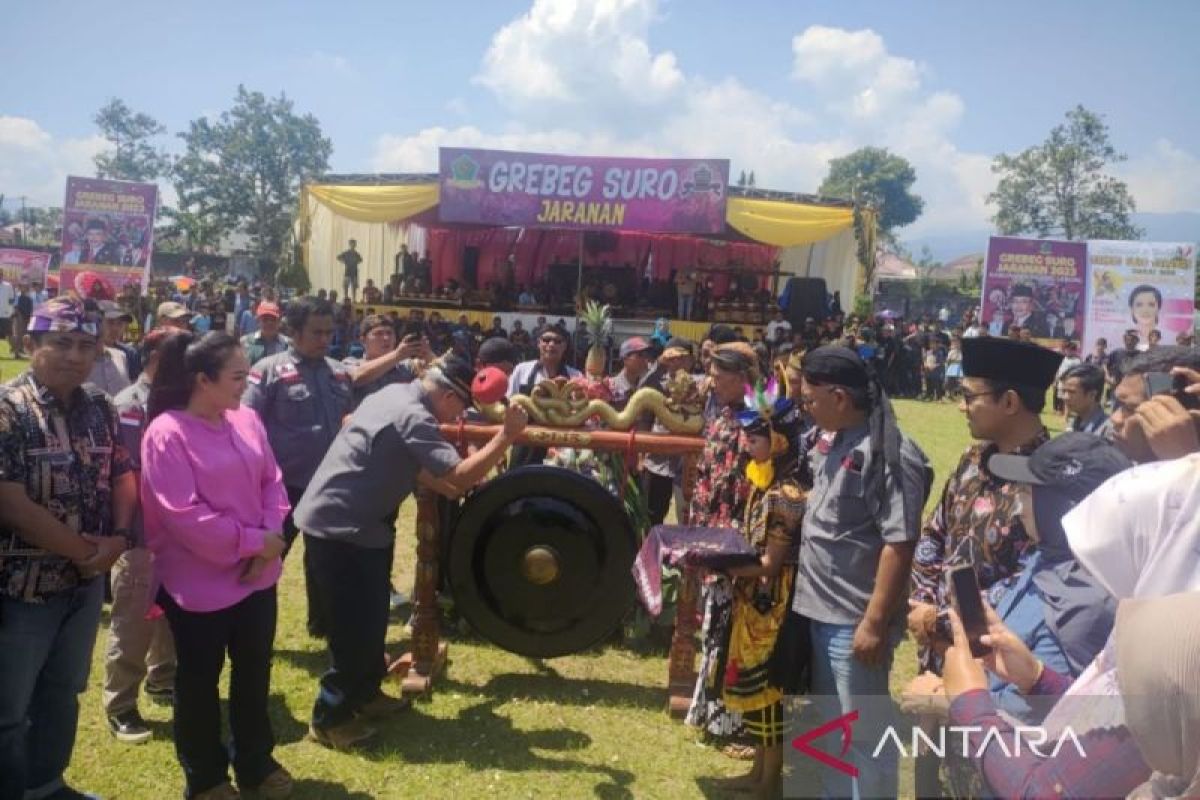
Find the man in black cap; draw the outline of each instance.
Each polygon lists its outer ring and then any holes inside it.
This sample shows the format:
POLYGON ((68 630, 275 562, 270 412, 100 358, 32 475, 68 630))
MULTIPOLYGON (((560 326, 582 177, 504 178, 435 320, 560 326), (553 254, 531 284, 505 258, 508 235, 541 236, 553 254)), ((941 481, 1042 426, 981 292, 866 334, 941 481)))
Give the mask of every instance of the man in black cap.
POLYGON ((949 599, 944 580, 947 569, 973 563, 982 589, 1021 571, 1023 558, 1035 547, 1023 524, 1021 495, 1017 486, 989 472, 986 460, 995 453, 1029 455, 1050 438, 1039 416, 1063 356, 1034 344, 989 337, 962 340, 964 378, 960 406, 966 415, 970 433, 979 443, 969 447, 946 483, 937 507, 926 523, 914 559, 909 629, 922 647, 921 664, 930 671, 940 672, 941 654, 951 640, 948 616, 949 599))
POLYGON ((852 744, 849 759, 861 770, 856 783, 832 770, 822 770, 824 796, 896 796, 897 776, 895 753, 875 755, 870 750, 892 718, 880 702, 856 702, 864 695, 887 696, 892 654, 904 630, 904 603, 915 545, 920 533, 920 517, 933 475, 920 448, 898 430, 890 401, 873 370, 853 350, 828 345, 807 353, 802 362, 801 402, 820 432, 816 444, 808 451, 813 483, 804 517, 793 611, 809 619, 812 644, 812 695, 823 698, 825 720, 858 709, 866 732, 852 744))
POLYGON ((489 338, 481 344, 476 355, 476 370, 489 366, 494 366, 500 369, 507 375, 511 376, 517 364, 521 361, 519 349, 510 341, 498 338, 489 338))
POLYGON ((1005 326, 1003 334, 1008 336, 1011 328, 1016 327, 1022 330, 1029 330, 1032 336, 1036 338, 1047 338, 1049 333, 1044 315, 1034 310, 1034 293, 1031 287, 1018 283, 1011 288, 1009 303, 1012 314, 1012 320, 1005 326))
POLYGON ((368 396, 339 431, 295 510, 297 526, 304 532, 309 578, 317 584, 323 619, 327 622, 331 667, 322 677, 309 731, 316 742, 339 749, 351 748, 375 733, 359 719, 402 710, 407 704, 383 694, 379 688, 384 675, 384 646, 388 621, 390 562, 388 558, 396 534, 388 517, 419 484, 443 493, 463 492, 476 484, 498 463, 528 422, 525 412, 517 404, 507 407, 503 427, 489 442, 465 459, 441 436, 437 424, 455 421, 472 403, 470 387, 475 373, 465 360, 447 355, 433 362, 417 382, 392 384, 368 396))

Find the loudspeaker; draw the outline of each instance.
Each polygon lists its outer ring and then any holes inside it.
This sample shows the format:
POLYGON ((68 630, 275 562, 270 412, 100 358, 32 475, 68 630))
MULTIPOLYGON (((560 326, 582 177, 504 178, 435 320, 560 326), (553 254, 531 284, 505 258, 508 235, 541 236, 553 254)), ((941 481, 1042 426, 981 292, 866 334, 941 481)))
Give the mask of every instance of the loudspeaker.
POLYGON ((478 290, 478 271, 480 256, 480 249, 476 246, 468 246, 464 248, 462 260, 463 266, 462 273, 464 286, 469 289, 474 290, 478 290))
POLYGON ((791 277, 785 290, 788 301, 785 310, 785 315, 795 331, 801 330, 806 318, 810 317, 819 322, 825 319, 828 315, 826 281, 822 278, 791 277))

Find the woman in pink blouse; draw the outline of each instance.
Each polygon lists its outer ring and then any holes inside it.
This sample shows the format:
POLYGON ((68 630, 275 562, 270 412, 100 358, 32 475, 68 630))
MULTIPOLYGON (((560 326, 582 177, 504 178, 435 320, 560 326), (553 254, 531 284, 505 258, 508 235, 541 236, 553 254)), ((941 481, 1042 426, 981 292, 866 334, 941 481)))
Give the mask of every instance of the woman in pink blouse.
POLYGON ((272 757, 274 741, 267 708, 277 610, 276 585, 281 572, 282 522, 289 509, 280 471, 256 413, 239 405, 250 367, 236 339, 220 331, 198 337, 184 330, 165 341, 148 401, 149 424, 143 437, 141 487, 147 544, 153 550, 160 589, 158 596, 176 641, 178 660, 175 690, 174 739, 187 784, 186 796, 195 800, 225 800, 240 796, 227 777, 231 759, 238 787, 271 799, 289 797, 293 779, 272 757), (218 683, 227 652, 231 663, 229 748, 222 745, 218 683))

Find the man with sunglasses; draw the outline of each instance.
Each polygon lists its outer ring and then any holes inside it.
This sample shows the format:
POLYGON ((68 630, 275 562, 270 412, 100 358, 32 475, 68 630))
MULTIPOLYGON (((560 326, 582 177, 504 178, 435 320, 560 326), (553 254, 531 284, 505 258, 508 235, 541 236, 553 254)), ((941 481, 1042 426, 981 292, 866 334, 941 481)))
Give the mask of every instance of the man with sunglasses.
MULTIPOLYGON (((543 381, 561 377, 571 379, 582 376, 580 372, 566 363, 569 335, 564 327, 555 325, 544 328, 538 339, 538 358, 519 363, 510 375, 508 395, 530 394, 534 386, 543 381)), ((544 448, 522 447, 513 448, 510 459, 511 467, 541 463, 547 453, 544 448)))
POLYGON ((951 567, 973 564, 982 589, 1020 572, 1036 547, 1022 520, 1022 505, 1019 487, 992 474, 985 465, 993 453, 1028 455, 1051 438, 1040 418, 1048 389, 1053 383, 1063 356, 1033 343, 988 337, 962 340, 964 374, 960 407, 967 417, 969 432, 979 442, 967 449, 945 486, 934 512, 926 522, 914 556, 908 628, 921 646, 922 668, 940 674, 941 655, 951 640, 948 616, 949 598, 944 577, 951 567))

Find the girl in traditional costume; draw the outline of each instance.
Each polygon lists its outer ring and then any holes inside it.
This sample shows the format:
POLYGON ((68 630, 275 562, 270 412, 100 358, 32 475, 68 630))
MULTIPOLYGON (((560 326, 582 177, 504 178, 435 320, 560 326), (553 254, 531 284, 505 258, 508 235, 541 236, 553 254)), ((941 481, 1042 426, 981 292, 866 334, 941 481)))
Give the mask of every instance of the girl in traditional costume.
POLYGON ((741 715, 745 735, 755 745, 754 768, 746 775, 734 780, 734 784, 761 797, 774 797, 780 794, 783 732, 782 687, 772 680, 771 658, 790 605, 805 497, 797 476, 800 412, 791 400, 774 398, 759 386, 738 418, 743 430, 743 449, 751 458, 744 471, 752 487, 739 526, 755 553, 750 562, 726 569, 732 581, 732 612, 720 670, 704 676, 709 685, 719 687, 719 695, 728 709, 741 715))

